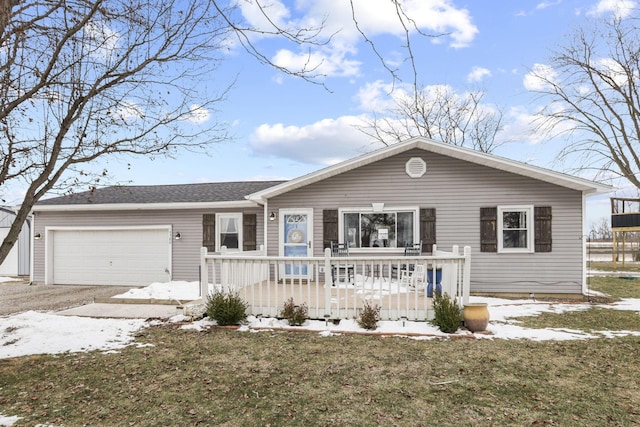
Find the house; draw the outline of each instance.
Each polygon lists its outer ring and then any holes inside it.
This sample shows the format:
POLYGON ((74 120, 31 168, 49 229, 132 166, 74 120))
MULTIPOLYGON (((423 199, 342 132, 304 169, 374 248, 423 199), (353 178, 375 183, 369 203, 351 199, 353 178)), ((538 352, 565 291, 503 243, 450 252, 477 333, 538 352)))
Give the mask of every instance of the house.
POLYGON ((224 246, 230 251, 251 251, 263 245, 268 255, 291 256, 320 256, 331 242, 348 242, 353 255, 403 254, 405 245, 421 241, 423 253, 430 253, 433 247, 471 246, 471 292, 480 293, 582 294, 585 281, 585 255, 583 234, 586 196, 611 191, 609 186, 483 153, 422 138, 413 138, 289 181, 208 183, 204 184, 111 187, 40 201, 34 208, 33 232, 43 237, 34 242, 34 282, 52 284, 144 285, 154 281, 198 280, 200 247, 216 252, 224 246))
MULTIPOLYGON (((30 221, 26 221, 18 237, 17 241, 2 264, 0 264, 0 276, 28 276, 30 273, 30 221)), ((4 240, 7 235, 12 224, 15 218, 15 212, 7 208, 0 207, 0 243, 4 240)))

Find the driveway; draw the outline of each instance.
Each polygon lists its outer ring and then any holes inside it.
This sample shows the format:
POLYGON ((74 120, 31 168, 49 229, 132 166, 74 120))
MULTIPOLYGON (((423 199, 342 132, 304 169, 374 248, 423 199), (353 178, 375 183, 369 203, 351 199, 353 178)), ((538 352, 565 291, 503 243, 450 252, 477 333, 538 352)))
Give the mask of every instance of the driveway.
POLYGON ((76 286, 54 285, 29 285, 29 282, 22 281, 18 282, 0 282, 0 315, 7 315, 32 310, 48 311, 65 309, 93 303, 95 298, 108 298, 125 292, 132 287, 110 286, 76 286))

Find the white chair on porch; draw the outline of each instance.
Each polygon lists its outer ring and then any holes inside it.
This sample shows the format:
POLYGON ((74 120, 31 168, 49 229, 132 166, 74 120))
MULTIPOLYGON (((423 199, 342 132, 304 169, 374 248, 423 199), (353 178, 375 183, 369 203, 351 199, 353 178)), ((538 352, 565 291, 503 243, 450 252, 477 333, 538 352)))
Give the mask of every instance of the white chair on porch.
MULTIPOLYGON (((404 263, 399 266, 400 272, 400 276, 398 276, 398 265, 396 264, 392 265, 392 277, 399 277, 402 282, 403 273, 407 273, 412 272, 415 267, 415 264, 404 264, 404 263)), ((404 251, 404 256, 420 256, 422 252, 422 240, 418 243, 410 244, 405 246, 404 251)))
MULTIPOLYGON (((333 285, 336 286, 336 280, 346 279, 347 283, 353 283, 355 276, 355 265, 346 261, 341 260, 337 262, 332 262, 331 268, 332 280, 333 285)), ((331 242, 331 254, 332 258, 340 258, 349 256, 349 248, 348 243, 339 243, 331 242)))
POLYGON ((401 286, 405 286, 412 289, 425 290, 425 282, 426 270, 424 264, 418 264, 416 265, 411 265, 412 268, 402 269, 400 273, 400 282, 401 286))

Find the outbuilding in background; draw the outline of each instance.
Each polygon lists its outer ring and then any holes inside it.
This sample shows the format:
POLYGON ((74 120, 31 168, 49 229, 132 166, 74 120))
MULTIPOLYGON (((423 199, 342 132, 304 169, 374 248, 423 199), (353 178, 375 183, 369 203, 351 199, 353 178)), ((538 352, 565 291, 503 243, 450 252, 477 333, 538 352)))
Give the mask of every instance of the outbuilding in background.
MULTIPOLYGON (((18 241, 14 246, 3 263, 0 266, 0 276, 28 276, 30 272, 30 229, 31 223, 27 219, 18 237, 18 241)), ((15 212, 9 208, 0 207, 0 243, 4 240, 7 235, 12 224, 15 218, 15 212)))

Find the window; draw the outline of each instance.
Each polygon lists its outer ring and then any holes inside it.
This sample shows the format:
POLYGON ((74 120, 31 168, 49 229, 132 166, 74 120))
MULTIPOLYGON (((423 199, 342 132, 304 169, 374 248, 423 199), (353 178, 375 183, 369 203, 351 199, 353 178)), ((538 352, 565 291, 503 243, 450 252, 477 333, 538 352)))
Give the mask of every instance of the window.
POLYGON ((237 251, 242 250, 242 232, 243 228, 242 221, 242 213, 220 213, 216 215, 216 250, 219 251, 224 245, 228 250, 237 251))
POLYGON ((533 252, 533 206, 503 206, 498 208, 497 216, 498 222, 498 252, 533 252))
POLYGON ((362 211, 342 211, 342 241, 348 243, 351 248, 393 248, 404 247, 413 243, 418 240, 415 233, 417 229, 416 222, 417 215, 416 210, 400 210, 396 211, 386 210, 382 212, 362 211))

